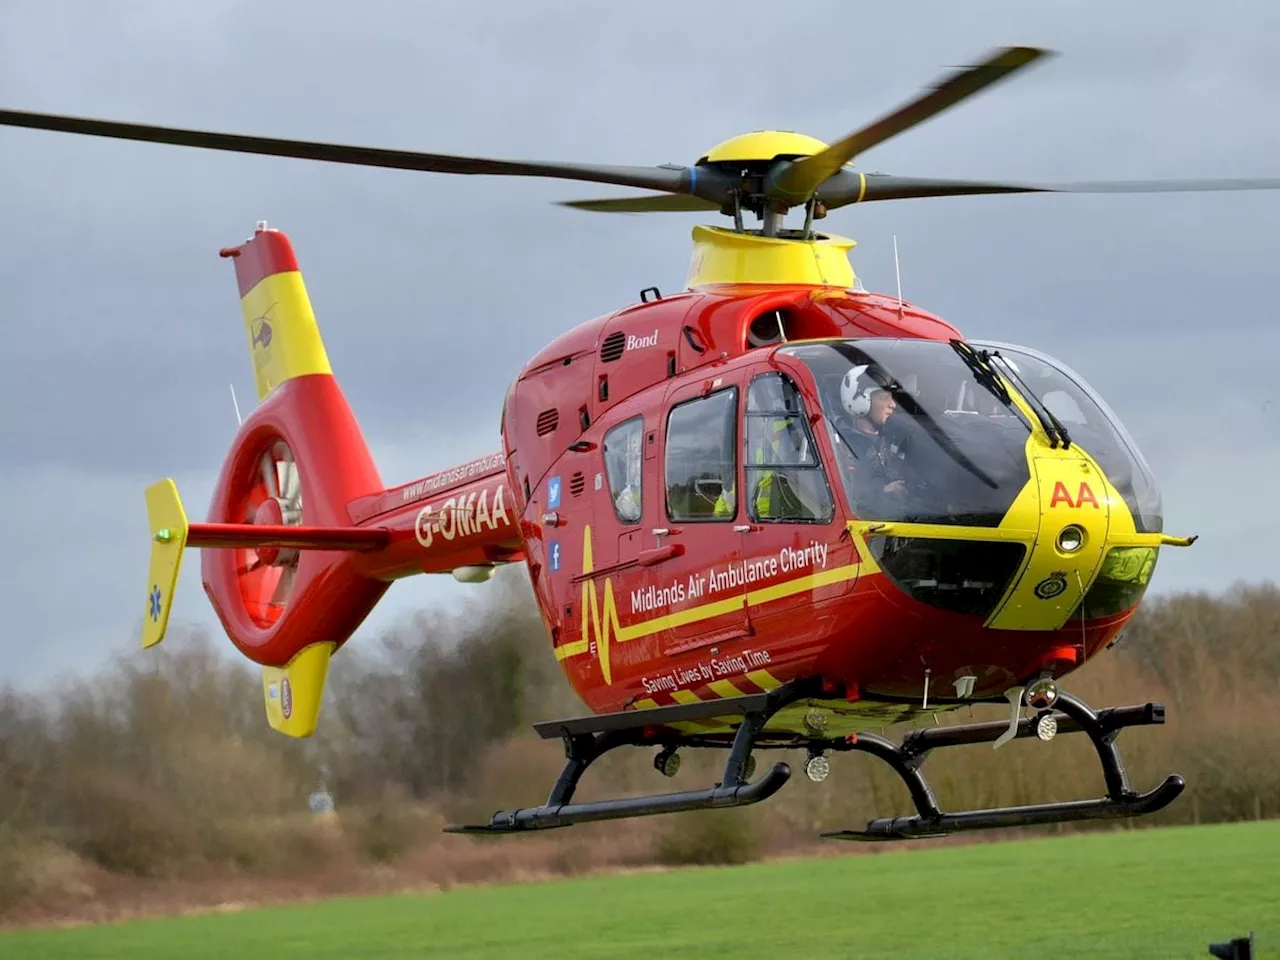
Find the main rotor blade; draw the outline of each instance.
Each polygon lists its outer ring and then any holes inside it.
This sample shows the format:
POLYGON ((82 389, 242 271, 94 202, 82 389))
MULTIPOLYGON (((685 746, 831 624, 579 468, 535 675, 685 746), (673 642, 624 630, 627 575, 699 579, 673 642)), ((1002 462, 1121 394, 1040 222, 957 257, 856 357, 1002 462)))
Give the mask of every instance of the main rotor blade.
POLYGON ((1194 179, 1170 180, 1092 181, 1044 184, 903 177, 881 174, 863 174, 844 169, 818 191, 819 200, 830 210, 849 204, 887 200, 994 194, 1053 193, 1092 194, 1128 194, 1178 192, 1213 192, 1280 189, 1280 178, 1194 179))
POLYGON ((693 196, 676 194, 651 194, 646 196, 587 200, 561 201, 559 205, 577 209, 598 212, 638 213, 651 212, 680 212, 720 210, 722 205, 693 196))
POLYGON ((929 92, 869 125, 830 145, 819 153, 770 171, 765 180, 765 194, 794 206, 806 202, 823 183, 857 155, 940 113, 1050 53, 1043 49, 1027 47, 1007 47, 996 51, 983 62, 952 75, 938 84, 929 92))
POLYGON ((680 165, 651 166, 620 166, 488 159, 184 129, 40 113, 0 110, 0 125, 262 155, 288 157, 365 166, 465 175, 531 176, 604 183, 700 196, 713 201, 725 194, 731 184, 717 170, 694 170, 680 165))

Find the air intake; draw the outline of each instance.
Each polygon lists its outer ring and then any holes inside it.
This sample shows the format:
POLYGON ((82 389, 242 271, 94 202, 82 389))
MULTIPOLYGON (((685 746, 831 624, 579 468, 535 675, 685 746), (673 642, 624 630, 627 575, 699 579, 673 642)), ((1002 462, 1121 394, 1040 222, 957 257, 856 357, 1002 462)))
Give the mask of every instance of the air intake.
POLYGON ((554 431, 558 425, 558 411, 553 408, 542 411, 538 416, 536 427, 537 435, 542 436, 546 435, 554 431))
POLYGON ((603 342, 600 353, 601 362, 612 362, 618 360, 626 350, 626 333, 618 331, 607 336, 603 342))

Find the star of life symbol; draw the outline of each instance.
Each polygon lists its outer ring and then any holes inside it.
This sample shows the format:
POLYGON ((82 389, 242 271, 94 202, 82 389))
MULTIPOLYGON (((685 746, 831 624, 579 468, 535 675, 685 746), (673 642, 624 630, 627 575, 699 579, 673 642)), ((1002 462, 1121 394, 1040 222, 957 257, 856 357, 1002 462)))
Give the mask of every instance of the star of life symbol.
POLYGON ((154 621, 158 621, 162 607, 162 596, 160 591, 158 585, 153 585, 149 598, 150 617, 154 621))

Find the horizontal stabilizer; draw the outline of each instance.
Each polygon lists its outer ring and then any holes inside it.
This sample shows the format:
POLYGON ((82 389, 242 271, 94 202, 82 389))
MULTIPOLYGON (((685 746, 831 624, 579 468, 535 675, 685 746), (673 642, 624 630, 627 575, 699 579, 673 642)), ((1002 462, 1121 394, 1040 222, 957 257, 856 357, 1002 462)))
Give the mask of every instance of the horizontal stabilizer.
POLYGON ((145 495, 152 541, 145 616, 143 621, 142 646, 146 648, 157 644, 164 638, 189 526, 175 484, 171 479, 165 479, 147 488, 145 495))
POLYGON ((295 738, 308 738, 315 732, 330 660, 335 645, 331 641, 307 645, 283 668, 263 667, 263 683, 267 717, 270 726, 277 731, 295 738))
POLYGON ((297 549, 318 549, 372 551, 380 549, 388 543, 390 535, 388 530, 356 527, 333 527, 214 523, 196 523, 189 526, 186 542, 190 547, 223 548, 273 547, 297 549))

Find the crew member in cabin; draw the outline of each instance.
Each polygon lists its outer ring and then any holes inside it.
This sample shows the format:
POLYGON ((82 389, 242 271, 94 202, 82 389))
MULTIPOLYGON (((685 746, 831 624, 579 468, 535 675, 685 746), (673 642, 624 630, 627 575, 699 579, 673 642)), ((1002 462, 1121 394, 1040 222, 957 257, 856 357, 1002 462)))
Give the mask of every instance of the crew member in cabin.
POLYGON ((891 420, 898 406, 892 391, 896 384, 875 364, 849 368, 841 383, 841 404, 849 419, 836 427, 833 441, 841 454, 841 468, 851 480, 848 486, 854 500, 853 509, 861 517, 874 519, 898 517, 902 512, 906 491, 903 467, 904 453, 892 434, 891 420))
MULTIPOLYGON (((749 515, 752 520, 828 520, 832 509, 829 495, 814 497, 814 481, 820 478, 820 464, 808 430, 798 391, 793 383, 779 374, 756 377, 749 388, 746 416, 746 438, 749 455, 746 472, 751 504, 749 515)), ((715 504, 714 516, 723 517, 733 514, 735 499, 734 484, 729 484, 721 493, 715 504)))

